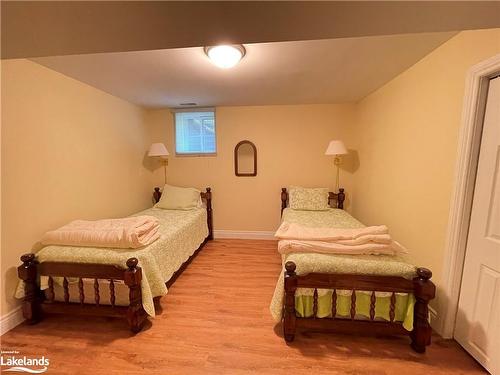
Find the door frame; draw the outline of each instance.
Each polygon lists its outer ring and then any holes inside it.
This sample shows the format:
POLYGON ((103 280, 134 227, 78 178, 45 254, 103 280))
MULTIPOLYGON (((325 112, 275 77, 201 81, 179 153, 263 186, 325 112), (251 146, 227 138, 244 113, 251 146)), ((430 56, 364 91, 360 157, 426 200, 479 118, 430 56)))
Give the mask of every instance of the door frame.
POLYGON ((465 256, 475 182, 487 94, 489 83, 489 79, 500 73, 500 53, 470 68, 467 74, 465 89, 464 100, 455 171, 455 182, 451 198, 446 242, 445 246, 443 275, 439 306, 440 313, 435 324, 435 329, 445 338, 452 338, 454 333, 465 256))

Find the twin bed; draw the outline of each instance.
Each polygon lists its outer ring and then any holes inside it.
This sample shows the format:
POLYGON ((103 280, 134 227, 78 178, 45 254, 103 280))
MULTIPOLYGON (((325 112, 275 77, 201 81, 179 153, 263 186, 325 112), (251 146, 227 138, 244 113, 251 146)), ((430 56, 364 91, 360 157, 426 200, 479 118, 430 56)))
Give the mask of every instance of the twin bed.
MULTIPOLYGON (((282 256, 284 271, 278 281, 270 307, 271 313, 276 321, 282 321, 284 338, 288 342, 294 341, 297 326, 315 330, 326 330, 386 334, 408 334, 411 339, 411 347, 417 352, 424 352, 431 339, 431 328, 429 324, 428 302, 435 296, 435 286, 430 280, 432 273, 428 269, 415 267, 402 255, 345 255, 313 253, 299 250, 282 256)), ((305 227, 361 228, 363 225, 342 209, 345 196, 342 188, 338 194, 329 193, 329 204, 337 208, 319 211, 294 210, 288 207, 289 195, 284 187, 281 194, 282 212, 282 222, 295 223, 305 227)))
MULTIPOLYGON (((126 316, 131 332, 139 332, 148 316, 155 316, 155 298, 166 294, 167 289, 208 240, 212 240, 212 190, 208 188, 200 194, 206 206, 190 210, 170 210, 152 208, 136 214, 155 216, 160 224, 160 239, 141 249, 113 249, 65 246, 47 246, 35 255, 31 253, 21 256, 22 263, 17 273, 23 282, 18 291, 19 296, 23 295, 23 313, 26 320, 32 324, 42 320, 42 312, 116 316, 126 316)), ((282 323, 284 338, 288 343, 294 340, 297 326, 315 330, 333 329, 337 332, 352 331, 388 334, 409 334, 412 347, 416 352, 424 352, 431 339, 431 330, 428 319, 428 302, 435 296, 435 286, 430 280, 432 273, 427 269, 414 267, 402 256, 378 255, 345 255, 316 253, 298 250, 282 256, 284 271, 279 278, 271 304, 270 309, 275 320, 282 323)), ((282 222, 292 223, 311 228, 363 228, 362 224, 343 210, 345 196, 343 188, 337 194, 328 192, 328 205, 336 208, 314 211, 297 210, 289 207, 289 194, 284 187, 281 193, 282 222)), ((157 203, 161 197, 160 190, 155 188, 154 199, 157 203)))
MULTIPOLYGON (((20 285, 16 294, 23 297, 23 314, 28 323, 34 324, 42 319, 42 313, 64 313, 111 316, 126 316, 131 331, 135 333, 140 331, 148 316, 155 317, 155 306, 154 299, 167 293, 167 289, 208 240, 213 239, 212 226, 212 190, 208 187, 205 192, 200 193, 200 197, 204 202, 204 206, 188 210, 171 210, 153 207, 135 215, 149 215, 158 218, 160 236, 158 240, 140 249, 127 249, 92 247, 59 246, 55 245, 45 247, 36 254, 26 254, 21 257, 22 265, 18 267, 18 274, 24 285, 20 285)), ((161 191, 155 188, 154 199, 157 204, 161 197, 161 191)))

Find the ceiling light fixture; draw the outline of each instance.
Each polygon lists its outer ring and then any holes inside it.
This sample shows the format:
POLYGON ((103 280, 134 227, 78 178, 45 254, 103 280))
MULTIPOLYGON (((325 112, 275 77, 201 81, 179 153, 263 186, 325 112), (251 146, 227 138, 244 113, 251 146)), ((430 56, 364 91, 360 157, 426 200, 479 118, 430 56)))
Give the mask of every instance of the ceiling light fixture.
POLYGON ((220 68, 225 69, 231 68, 235 66, 242 59, 246 52, 243 45, 220 45, 216 46, 205 47, 205 54, 209 57, 213 64, 220 68))

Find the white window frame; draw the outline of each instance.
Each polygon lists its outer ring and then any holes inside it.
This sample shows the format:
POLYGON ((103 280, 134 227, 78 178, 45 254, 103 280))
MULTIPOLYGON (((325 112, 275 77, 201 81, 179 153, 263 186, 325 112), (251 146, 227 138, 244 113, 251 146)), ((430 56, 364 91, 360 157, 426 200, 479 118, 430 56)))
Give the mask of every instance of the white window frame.
POLYGON ((216 109, 213 107, 192 107, 188 108, 180 108, 170 109, 173 117, 174 137, 174 141, 175 155, 181 157, 213 157, 217 156, 217 122, 216 109), (215 145, 215 152, 193 153, 177 152, 177 129, 176 118, 175 114, 182 112, 186 113, 193 112, 214 112, 214 123, 215 145))

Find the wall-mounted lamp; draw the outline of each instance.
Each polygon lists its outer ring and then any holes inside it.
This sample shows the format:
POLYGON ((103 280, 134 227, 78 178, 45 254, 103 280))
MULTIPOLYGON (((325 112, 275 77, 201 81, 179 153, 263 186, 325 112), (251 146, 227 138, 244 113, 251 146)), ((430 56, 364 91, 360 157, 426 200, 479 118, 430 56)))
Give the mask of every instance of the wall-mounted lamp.
POLYGON ((163 143, 153 143, 150 147, 148 153, 148 157, 153 157, 159 159, 162 163, 164 167, 164 173, 165 185, 167 181, 166 175, 167 176, 166 170, 168 163, 168 159, 169 153, 167 149, 163 143))
POLYGON ((334 160, 334 164, 336 167, 336 191, 338 191, 339 187, 339 167, 341 164, 341 159, 340 155, 344 155, 349 153, 342 141, 338 140, 331 140, 326 150, 325 155, 333 155, 335 156, 334 160))

